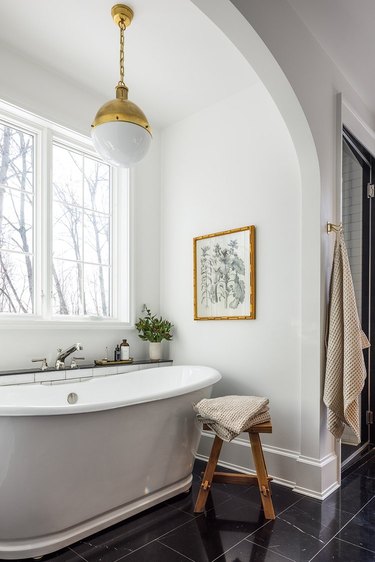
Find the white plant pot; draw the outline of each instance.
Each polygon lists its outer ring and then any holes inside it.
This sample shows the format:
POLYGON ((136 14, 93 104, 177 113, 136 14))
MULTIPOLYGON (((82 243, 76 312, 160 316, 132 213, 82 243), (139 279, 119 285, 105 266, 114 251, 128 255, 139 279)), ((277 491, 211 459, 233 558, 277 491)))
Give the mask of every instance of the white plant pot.
POLYGON ((161 346, 161 342, 149 342, 149 354, 150 360, 156 361, 161 359, 161 353, 162 351, 161 346))

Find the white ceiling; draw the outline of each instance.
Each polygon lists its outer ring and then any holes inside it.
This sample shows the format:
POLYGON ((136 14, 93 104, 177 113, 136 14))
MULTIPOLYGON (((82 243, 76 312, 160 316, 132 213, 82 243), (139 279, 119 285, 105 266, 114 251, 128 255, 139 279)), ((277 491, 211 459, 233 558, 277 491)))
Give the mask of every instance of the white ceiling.
MULTIPOLYGON (((257 77, 248 64, 222 32, 189 0, 128 0, 135 13, 134 21, 125 34, 125 80, 129 88, 129 98, 143 108, 153 127, 164 127, 208 106, 256 82, 257 77)), ((115 0, 0 0, 0 49, 9 46, 31 59, 55 71, 100 95, 104 102, 114 97, 114 88, 119 78, 119 61, 118 30, 109 14, 115 0)), ((375 25, 375 0, 288 0, 327 53, 335 62, 368 106, 374 109, 375 73, 373 68, 375 59, 375 43, 373 36, 375 25)))
MULTIPOLYGON (((125 81, 129 88, 129 98, 142 107, 153 127, 163 127, 181 119, 255 83, 258 79, 249 65, 222 32, 188 0, 132 0, 128 2, 135 12, 134 20, 125 34, 125 81)), ((104 102, 114 97, 114 88, 119 78, 119 32, 111 17, 112 0, 0 0, 0 36, 3 48, 9 46, 31 59, 59 73, 102 96, 104 102)))
POLYGON ((375 42, 374 38, 375 20, 375 0, 289 0, 290 3, 329 56, 334 60, 346 78, 370 109, 375 110, 375 42))

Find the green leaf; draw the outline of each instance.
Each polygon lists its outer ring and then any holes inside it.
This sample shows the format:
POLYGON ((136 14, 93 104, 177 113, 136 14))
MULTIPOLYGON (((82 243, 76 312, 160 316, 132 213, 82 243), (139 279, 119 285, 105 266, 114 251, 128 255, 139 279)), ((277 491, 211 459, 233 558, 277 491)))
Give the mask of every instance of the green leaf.
POLYGON ((151 314, 151 310, 146 307, 146 314, 143 318, 139 318, 135 325, 139 333, 139 336, 142 340, 152 342, 160 342, 165 339, 165 340, 170 341, 172 337, 171 331, 173 327, 173 324, 160 316, 159 318, 155 315, 151 314))

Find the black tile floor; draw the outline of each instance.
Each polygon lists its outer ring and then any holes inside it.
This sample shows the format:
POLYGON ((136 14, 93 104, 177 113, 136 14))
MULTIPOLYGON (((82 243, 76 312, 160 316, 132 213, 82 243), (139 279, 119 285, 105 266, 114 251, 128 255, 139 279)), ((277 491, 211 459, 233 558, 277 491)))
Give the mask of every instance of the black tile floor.
POLYGON ((199 476, 205 464, 200 461, 195 462, 192 493, 173 499, 51 555, 44 556, 42 561, 65 562, 115 562, 121 560, 128 562, 281 562, 285 561, 306 562, 312 560, 316 562, 375 562, 375 455, 342 480, 342 487, 322 502, 298 494, 285 487, 276 484, 272 485, 274 507, 277 515, 275 522, 264 520, 257 488, 215 483, 206 506, 206 513, 194 516, 193 509, 200 482, 199 476))

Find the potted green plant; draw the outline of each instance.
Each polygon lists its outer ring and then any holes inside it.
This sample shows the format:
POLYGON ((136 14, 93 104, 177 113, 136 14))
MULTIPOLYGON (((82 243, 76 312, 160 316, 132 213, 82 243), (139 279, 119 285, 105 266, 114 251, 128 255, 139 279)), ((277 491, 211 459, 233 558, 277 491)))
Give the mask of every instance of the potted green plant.
POLYGON ((135 326, 139 333, 139 337, 143 340, 149 342, 149 352, 151 360, 161 360, 161 342, 164 340, 170 341, 172 337, 171 331, 173 327, 173 324, 167 320, 152 314, 150 309, 145 305, 144 309, 146 313, 144 317, 139 318, 135 325, 135 326))

